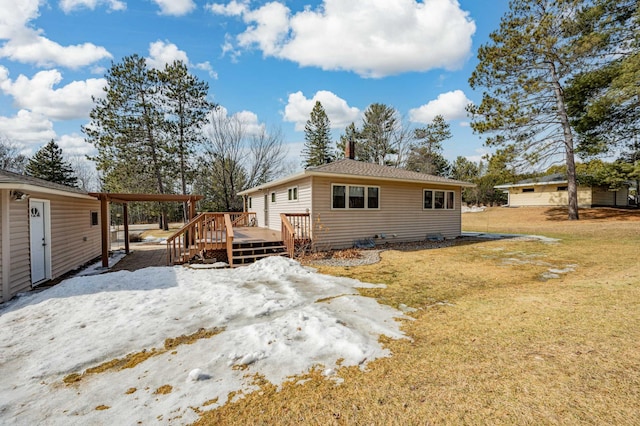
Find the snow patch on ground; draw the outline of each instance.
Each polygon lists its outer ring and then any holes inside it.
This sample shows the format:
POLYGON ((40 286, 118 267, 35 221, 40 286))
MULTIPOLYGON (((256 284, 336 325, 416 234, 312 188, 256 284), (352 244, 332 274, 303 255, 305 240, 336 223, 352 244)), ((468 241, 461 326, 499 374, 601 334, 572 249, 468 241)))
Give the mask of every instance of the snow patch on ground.
POLYGON ((323 366, 327 376, 333 375, 340 358, 343 365, 363 365, 372 359, 391 355, 377 343, 381 334, 394 338, 404 338, 396 318, 403 318, 402 312, 359 295, 356 287, 380 287, 350 279, 323 275, 283 257, 271 257, 244 268, 199 270, 181 267, 159 267, 72 278, 42 292, 26 295, 0 308, 0 423, 4 425, 40 424, 57 425, 80 424, 187 424, 197 419, 196 408, 218 397, 218 402, 203 409, 211 409, 226 402, 231 391, 255 391, 251 376, 258 373, 277 385, 290 376, 306 372, 313 366, 323 366), (194 333, 201 329, 225 329, 220 334, 172 349, 128 369, 89 375, 69 387, 62 382, 63 377, 129 354, 163 347, 165 339, 194 333))

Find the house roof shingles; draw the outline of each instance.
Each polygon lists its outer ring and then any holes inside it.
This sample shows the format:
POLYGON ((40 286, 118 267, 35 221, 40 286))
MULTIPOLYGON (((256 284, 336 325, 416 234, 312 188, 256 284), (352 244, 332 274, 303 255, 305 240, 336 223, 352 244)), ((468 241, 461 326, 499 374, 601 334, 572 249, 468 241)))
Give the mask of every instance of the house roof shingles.
POLYGON ((391 181, 440 184, 445 185, 467 187, 474 187, 472 183, 445 178, 444 177, 409 171, 408 170, 348 159, 342 159, 337 161, 306 169, 305 171, 252 188, 240 192, 239 195, 244 195, 259 190, 286 183, 309 176, 339 176, 359 178, 367 178, 391 181))

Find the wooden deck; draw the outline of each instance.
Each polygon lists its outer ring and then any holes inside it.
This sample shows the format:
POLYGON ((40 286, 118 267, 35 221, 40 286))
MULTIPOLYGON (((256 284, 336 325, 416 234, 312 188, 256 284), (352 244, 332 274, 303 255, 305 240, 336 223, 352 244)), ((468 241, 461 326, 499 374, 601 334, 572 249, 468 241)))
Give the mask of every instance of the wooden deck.
POLYGON ((234 227, 233 231, 234 233, 234 242, 238 243, 255 242, 278 242, 282 240, 280 231, 272 230, 267 228, 253 227, 234 227))

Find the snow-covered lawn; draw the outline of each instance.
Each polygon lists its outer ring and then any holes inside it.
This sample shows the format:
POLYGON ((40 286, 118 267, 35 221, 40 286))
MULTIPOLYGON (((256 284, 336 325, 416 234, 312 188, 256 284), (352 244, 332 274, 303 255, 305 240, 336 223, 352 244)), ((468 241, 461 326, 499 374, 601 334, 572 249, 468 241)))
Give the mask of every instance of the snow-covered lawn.
POLYGON ((197 419, 196 409, 211 409, 226 402, 231 391, 251 392, 253 377, 257 372, 275 384, 320 364, 329 380, 337 380, 332 371, 340 358, 343 365, 358 365, 389 354, 377 341, 381 334, 394 338, 403 338, 397 319, 402 313, 358 294, 355 288, 375 286, 350 279, 322 275, 289 259, 274 256, 250 266, 229 270, 198 270, 181 267, 162 267, 73 278, 45 291, 24 296, 0 308, 0 424, 48 424, 52 425, 89 424, 187 424, 197 419), (78 382, 66 386, 62 379, 110 360, 153 348, 162 349, 161 353, 131 368, 86 375, 78 382), (201 329, 223 328, 220 334, 164 351, 164 340, 194 333, 201 329), (216 403, 203 405, 217 399, 216 403))

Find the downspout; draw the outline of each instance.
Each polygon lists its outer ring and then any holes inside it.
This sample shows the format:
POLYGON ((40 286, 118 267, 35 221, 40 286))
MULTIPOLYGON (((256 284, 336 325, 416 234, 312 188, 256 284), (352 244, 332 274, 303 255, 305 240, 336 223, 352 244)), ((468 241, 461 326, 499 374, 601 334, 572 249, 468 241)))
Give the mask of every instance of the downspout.
POLYGON ((10 200, 8 189, 0 190, 0 199, 2 207, 1 218, 1 238, 2 274, 2 295, 1 302, 6 302, 11 298, 10 289, 11 256, 10 255, 10 210, 9 206, 10 200))

